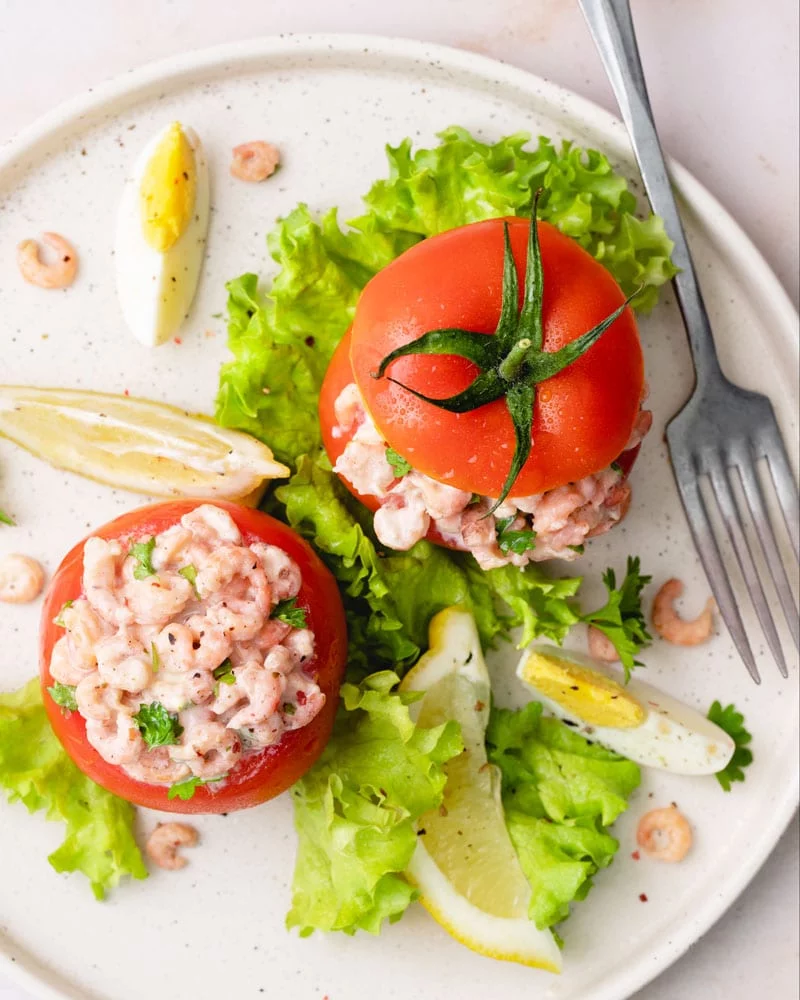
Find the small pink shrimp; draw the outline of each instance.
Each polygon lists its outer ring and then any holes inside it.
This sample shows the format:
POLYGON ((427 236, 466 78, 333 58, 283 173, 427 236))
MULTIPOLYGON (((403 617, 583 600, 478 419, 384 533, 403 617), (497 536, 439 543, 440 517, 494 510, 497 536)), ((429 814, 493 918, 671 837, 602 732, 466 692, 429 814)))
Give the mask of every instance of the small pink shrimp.
POLYGON ((187 860, 177 851, 181 847, 193 847, 198 843, 199 835, 196 829, 188 824, 175 822, 158 824, 148 839, 146 845, 146 852, 150 859, 159 867, 166 870, 179 870, 187 864, 187 860))
POLYGON ((289 651, 297 664, 305 664, 314 654, 314 636, 313 632, 307 629, 299 629, 293 631, 286 639, 283 644, 289 651))
POLYGON ((100 675, 98 671, 94 671, 77 682, 75 696, 80 714, 86 719, 104 723, 110 721, 121 708, 122 691, 110 686, 100 675))
POLYGON ((393 469, 386 459, 386 445, 382 442, 373 442, 353 439, 347 445, 334 466, 334 471, 343 476, 359 493, 383 498, 389 490, 396 478, 393 469))
MULTIPOLYGON (((137 725, 128 713, 120 710, 114 719, 103 721, 90 718, 86 723, 86 732, 87 740, 102 757, 111 764, 123 765, 135 762, 146 748, 137 725)), ((84 714, 83 705, 78 701, 81 714, 84 714)))
MULTIPOLYGON (((127 559, 123 568, 123 575, 125 582, 122 588, 122 603, 140 624, 160 626, 177 617, 194 596, 193 585, 179 573, 165 572, 148 576, 143 579, 136 579, 134 564, 131 559, 127 559)), ((118 616, 118 624, 124 624, 123 620, 118 616)))
POLYGON ((311 680, 301 671, 296 671, 288 677, 281 707, 281 714, 284 726, 288 730, 303 728, 317 715, 324 705, 326 699, 316 683, 311 680))
POLYGON ((683 583, 675 578, 670 578, 660 589, 653 600, 652 617, 654 627, 660 636, 672 644, 687 646, 694 646, 707 641, 713 635, 713 612, 715 605, 714 599, 709 597, 704 609, 696 619, 688 621, 681 618, 674 607, 674 601, 679 598, 684 589, 683 583))
POLYGON ((533 518, 533 526, 537 533, 546 534, 555 532, 565 527, 573 513, 585 504, 585 499, 580 490, 573 484, 569 484, 551 490, 544 494, 537 506, 533 518))
POLYGON ((590 626, 588 632, 588 640, 589 652, 592 657, 603 662, 613 663, 619 661, 619 655, 614 645, 606 635, 594 626, 590 626))
POLYGON ((47 232, 42 234, 42 242, 51 248, 57 255, 57 259, 51 263, 47 263, 41 259, 39 245, 36 240, 28 239, 21 242, 17 248, 17 263, 23 278, 29 283, 45 289, 58 289, 65 288, 72 284, 77 273, 78 259, 75 249, 65 238, 55 233, 47 232))
MULTIPOLYGON (((96 647, 100 640, 106 635, 108 626, 96 613, 85 598, 79 598, 73 602, 72 606, 62 608, 58 616, 59 622, 65 629, 66 650, 73 667, 82 674, 92 671, 97 667, 96 647)), ((75 681, 61 681, 65 683, 78 683, 75 681)))
MULTIPOLYGON (((158 657, 159 667, 178 674, 187 672, 194 669, 194 647, 195 637, 191 629, 184 624, 176 623, 170 623, 161 629, 152 641, 152 646, 155 650, 158 657)), ((224 655, 216 661, 215 666, 224 659, 224 655)))
MULTIPOLYGON (((294 670, 296 664, 296 660, 295 651, 291 651, 285 646, 279 645, 272 648, 268 653, 264 661, 264 670, 270 672, 275 672, 287 676, 294 670)), ((313 634, 309 633, 312 637, 312 651, 313 649, 313 634)))
POLYGON ((265 141, 258 140, 238 145, 233 148, 233 158, 230 168, 231 175, 240 180, 248 182, 260 182, 265 180, 274 173, 280 162, 280 153, 277 147, 265 141))
POLYGON ((123 766, 124 772, 135 780, 153 784, 171 785, 184 779, 191 775, 191 770, 187 764, 180 762, 175 762, 170 759, 167 746, 148 750, 140 755, 138 759, 123 766))
POLYGON ((176 524, 159 534, 156 538, 156 543, 152 557, 152 564, 158 570, 164 570, 177 564, 179 568, 193 562, 192 545, 194 541, 194 532, 180 524, 176 524))
POLYGON ((101 618, 110 624, 117 625, 130 624, 134 619, 134 614, 124 603, 117 591, 121 565, 126 556, 119 541, 90 537, 84 545, 83 558, 83 588, 88 602, 101 618))
POLYGON ((260 724, 266 721, 277 709, 287 682, 283 675, 277 671, 268 670, 253 661, 236 671, 236 680, 238 685, 248 696, 248 704, 237 712, 228 723, 228 729, 240 729, 260 724))
POLYGON ((85 665, 79 661, 76 662, 70 654, 69 641, 67 636, 62 636, 55 644, 52 651, 50 665, 50 674, 55 681, 59 683, 72 686, 76 685, 95 669, 95 664, 85 665))
POLYGON ((676 806, 652 810, 642 817, 637 828, 637 843, 651 858, 671 863, 680 862, 686 856, 692 845, 692 832, 689 823, 676 806))
POLYGON ((409 483, 414 485, 421 493, 425 502, 425 508, 432 519, 445 518, 461 512, 469 505, 472 494, 436 481, 420 473, 411 472, 408 477, 409 483))
POLYGON ((98 671, 102 680, 114 687, 127 692, 139 692, 146 688, 152 677, 151 655, 124 625, 116 635, 102 638, 96 643, 95 650, 98 671))
POLYGON ((195 776, 208 780, 225 776, 235 767, 241 757, 242 749, 240 739, 220 722, 211 720, 211 712, 208 719, 199 719, 191 725, 188 724, 181 738, 181 745, 169 748, 171 760, 186 762, 195 776))
POLYGON ((287 553, 277 546, 264 543, 256 542, 249 547, 256 554, 262 565, 270 586, 271 599, 274 603, 297 596, 301 587, 302 581, 300 569, 287 553))
POLYGON ((196 585, 198 593, 208 601, 208 619, 221 628, 234 641, 247 642, 255 638, 261 630, 269 614, 271 603, 270 587, 259 559, 249 548, 228 546, 214 551, 197 574, 196 585))
POLYGON ((265 652, 275 646, 279 645, 292 631, 291 625, 278 619, 271 618, 267 620, 263 627, 255 638, 253 643, 258 650, 265 652))
POLYGON ((337 422, 337 426, 340 431, 349 429, 363 418, 364 412, 363 403, 358 389, 355 383, 349 383, 342 391, 334 402, 334 412, 337 422))
POLYGON ((502 565, 506 562, 506 557, 501 551, 497 542, 496 522, 494 516, 487 516, 488 502, 483 500, 480 504, 469 506, 464 512, 461 518, 460 533, 466 548, 471 551, 481 568, 487 570, 502 565))
POLYGON ((588 531, 587 536, 591 538, 604 534, 624 519, 630 508, 632 493, 631 487, 625 480, 610 489, 601 507, 607 511, 606 515, 588 531))
MULTIPOLYGON (((230 636, 226 634, 222 627, 206 616, 193 615, 186 620, 186 626, 192 637, 192 653, 183 669, 197 669, 209 671, 214 669, 230 656, 233 648, 233 642, 230 636)), ((168 625, 166 629, 168 642, 170 629, 168 625)))
POLYGON ((230 515, 225 511, 211 504, 204 504, 182 516, 181 521, 183 528, 190 530, 196 541, 204 542, 213 547, 223 542, 237 545, 241 544, 241 533, 230 515))
MULTIPOLYGON (((235 681, 233 684, 219 683, 215 685, 215 694, 214 699, 209 708, 214 715, 219 717, 232 715, 235 709, 244 701, 247 695, 235 681)), ((237 675, 234 670, 234 677, 237 675)))
POLYGON ((406 551, 426 535, 430 526, 430 517, 425 507, 424 499, 420 491, 402 481, 375 513, 373 527, 380 542, 387 547, 400 551, 406 551))
POLYGON ((264 723, 247 727, 240 732, 247 747, 251 749, 272 746, 280 740, 284 732, 284 727, 281 715, 276 713, 267 719, 264 723))
POLYGON ((11 554, 4 557, 0 562, 0 601, 8 603, 28 603, 34 600, 40 594, 44 584, 44 571, 41 565, 35 560, 27 556, 18 554, 11 554))

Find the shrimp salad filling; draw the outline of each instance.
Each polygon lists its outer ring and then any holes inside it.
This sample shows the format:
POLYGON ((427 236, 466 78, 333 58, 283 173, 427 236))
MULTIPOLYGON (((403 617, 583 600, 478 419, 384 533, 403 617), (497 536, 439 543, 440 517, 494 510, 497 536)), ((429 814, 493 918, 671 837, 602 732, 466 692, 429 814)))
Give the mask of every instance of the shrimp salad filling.
MULTIPOLYGON (((631 489, 624 474, 615 464, 575 482, 533 496, 509 498, 487 517, 494 498, 479 496, 444 484, 408 467, 399 456, 394 456, 365 408, 355 382, 342 389, 334 404, 337 424, 332 433, 339 438, 355 430, 334 467, 360 494, 376 496, 381 503, 374 516, 374 529, 379 541, 394 550, 407 550, 434 529, 448 545, 471 553, 484 570, 510 564, 522 567, 529 563, 556 558, 571 561, 581 553, 584 540, 607 532, 624 517, 630 503, 631 489)), ((651 428, 652 412, 641 409, 625 451, 635 448, 651 428)))
POLYGON ((285 732, 305 727, 321 710, 325 697, 306 668, 314 656, 314 633, 305 627, 305 612, 294 605, 302 583, 299 567, 281 548, 259 542, 244 544, 240 531, 228 513, 207 503, 184 515, 177 524, 156 535, 125 546, 118 541, 91 537, 84 546, 83 595, 63 608, 56 622, 66 631, 53 648, 50 670, 56 683, 74 689, 72 704, 86 721, 87 739, 105 761, 121 767, 133 779, 152 784, 172 784, 184 781, 220 782, 245 755, 276 744, 285 732))

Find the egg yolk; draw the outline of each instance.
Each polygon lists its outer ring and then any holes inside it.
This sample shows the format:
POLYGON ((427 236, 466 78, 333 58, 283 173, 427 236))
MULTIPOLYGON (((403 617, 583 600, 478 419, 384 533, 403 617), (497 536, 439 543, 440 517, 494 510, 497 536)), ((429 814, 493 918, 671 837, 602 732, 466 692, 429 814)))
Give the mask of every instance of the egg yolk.
POLYGON ((635 728, 642 724, 646 716, 645 709, 627 690, 611 678, 567 659, 533 651, 520 670, 520 678, 560 705, 566 712, 591 725, 624 729, 635 728))
POLYGON ((140 202, 143 231, 146 242, 157 251, 164 252, 174 245, 186 229, 194 211, 196 187, 196 174, 195 153, 180 124, 176 122, 172 124, 162 139, 148 162, 143 175, 140 188, 140 202))

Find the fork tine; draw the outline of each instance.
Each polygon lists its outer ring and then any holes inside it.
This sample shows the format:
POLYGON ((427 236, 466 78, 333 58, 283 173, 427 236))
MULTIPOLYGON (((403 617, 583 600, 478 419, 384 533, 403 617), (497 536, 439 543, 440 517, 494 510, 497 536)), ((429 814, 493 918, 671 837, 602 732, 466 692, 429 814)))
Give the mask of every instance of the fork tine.
POLYGON ((784 564, 778 550, 774 533, 767 511, 760 483, 756 474, 754 466, 746 461, 736 467, 763 552, 795 645, 800 650, 800 622, 797 605, 794 600, 784 564))
POLYGON ((796 559, 800 562, 800 527, 798 523, 798 491, 782 438, 775 423, 770 429, 769 439, 764 450, 770 470, 796 559))
POLYGON ((760 684, 761 680, 720 552, 709 521, 705 504, 699 489, 694 466, 677 471, 676 478, 691 532, 699 553, 720 612, 748 671, 756 684, 760 684))
POLYGON ((788 670, 775 624, 759 577, 755 565, 749 543, 743 531, 739 515, 727 475, 727 470, 719 457, 715 460, 707 461, 707 469, 722 517, 750 596, 770 648, 782 675, 788 678, 788 670))

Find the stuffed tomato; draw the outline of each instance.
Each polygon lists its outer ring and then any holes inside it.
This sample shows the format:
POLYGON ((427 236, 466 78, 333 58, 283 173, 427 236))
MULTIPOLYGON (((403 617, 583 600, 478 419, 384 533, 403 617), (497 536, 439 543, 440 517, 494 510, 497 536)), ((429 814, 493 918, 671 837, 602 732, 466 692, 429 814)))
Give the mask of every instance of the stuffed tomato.
POLYGON ((174 812, 215 813, 245 808, 274 797, 295 782, 319 756, 331 733, 346 656, 346 626, 336 581, 309 546, 285 525, 260 512, 229 503, 186 500, 156 504, 122 515, 73 548, 56 572, 44 603, 39 662, 44 702, 55 733, 80 769, 104 788, 138 805, 174 812))
POLYGON ((422 538, 471 552, 483 568, 556 558, 575 559, 587 539, 605 532, 625 517, 630 501, 629 472, 653 417, 642 406, 646 393, 642 352, 635 320, 622 291, 607 270, 576 243, 547 223, 512 217, 467 225, 419 243, 370 280, 359 300, 352 326, 333 357, 320 394, 320 414, 324 444, 336 472, 351 492, 373 511, 376 537, 389 548, 405 550, 422 538))

